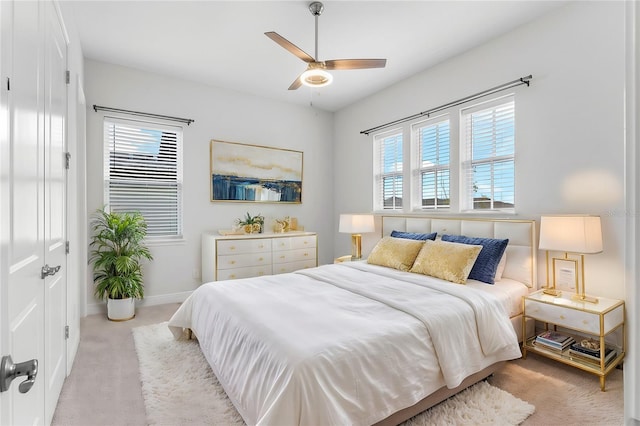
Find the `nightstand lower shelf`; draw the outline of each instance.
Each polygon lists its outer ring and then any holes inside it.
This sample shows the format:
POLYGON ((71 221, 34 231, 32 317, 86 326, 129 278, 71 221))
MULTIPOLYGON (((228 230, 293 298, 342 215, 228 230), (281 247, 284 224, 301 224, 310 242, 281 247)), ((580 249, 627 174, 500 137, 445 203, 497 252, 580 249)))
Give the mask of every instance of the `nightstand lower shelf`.
POLYGON ((616 355, 605 364, 604 368, 600 365, 575 357, 566 348, 563 352, 545 348, 535 344, 535 336, 528 339, 523 346, 523 358, 525 358, 528 352, 537 354, 546 357, 599 376, 601 390, 605 392, 606 382, 606 376, 623 361, 626 353, 619 348, 614 348, 616 355))

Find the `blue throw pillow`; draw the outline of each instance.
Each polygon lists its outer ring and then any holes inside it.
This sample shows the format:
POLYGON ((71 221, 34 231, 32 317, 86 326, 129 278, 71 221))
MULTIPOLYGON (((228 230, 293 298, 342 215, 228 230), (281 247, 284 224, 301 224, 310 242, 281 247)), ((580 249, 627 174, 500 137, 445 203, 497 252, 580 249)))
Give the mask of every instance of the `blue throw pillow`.
POLYGON ((505 251, 509 241, 508 239, 498 239, 471 237, 448 235, 443 235, 441 240, 446 241, 483 246, 467 279, 473 279, 490 284, 495 284, 495 277, 498 265, 505 251))
POLYGON ((425 241, 426 240, 435 240, 437 232, 429 233, 430 234, 421 233, 405 232, 393 230, 390 235, 391 237, 408 239, 425 241))

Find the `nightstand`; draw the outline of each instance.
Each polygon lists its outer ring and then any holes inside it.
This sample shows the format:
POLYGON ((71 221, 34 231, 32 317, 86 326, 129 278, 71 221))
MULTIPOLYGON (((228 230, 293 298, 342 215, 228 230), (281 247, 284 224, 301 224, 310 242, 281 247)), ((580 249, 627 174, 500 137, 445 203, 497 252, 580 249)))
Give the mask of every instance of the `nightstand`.
POLYGON ((523 337, 523 359, 529 351, 544 356, 599 376, 601 390, 605 391, 605 378, 624 359, 626 342, 625 335, 625 308, 624 301, 599 297, 597 303, 591 303, 572 300, 570 294, 564 294, 558 297, 551 296, 539 291, 523 297, 523 337), (531 318, 545 324, 545 329, 561 327, 564 334, 572 335, 578 343, 584 339, 591 338, 600 342, 600 361, 589 361, 572 354, 568 348, 564 350, 551 350, 536 344, 536 336, 527 336, 524 325, 526 318, 531 318), (610 339, 606 341, 607 336, 619 329, 621 330, 621 344, 614 344, 610 339), (616 352, 610 360, 605 359, 605 348, 611 348, 616 352))
POLYGON ((352 256, 350 255, 347 255, 339 257, 335 259, 334 260, 334 264, 346 262, 350 262, 352 260, 352 256))

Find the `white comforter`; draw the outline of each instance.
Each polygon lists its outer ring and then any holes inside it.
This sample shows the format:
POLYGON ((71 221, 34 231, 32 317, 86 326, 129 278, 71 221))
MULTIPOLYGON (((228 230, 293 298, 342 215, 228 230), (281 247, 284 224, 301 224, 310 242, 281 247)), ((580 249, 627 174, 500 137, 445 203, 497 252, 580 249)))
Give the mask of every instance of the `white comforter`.
POLYGON ((170 320, 169 326, 177 337, 184 328, 191 328, 198 338, 203 352, 223 387, 246 422, 251 425, 367 425, 382 420, 398 410, 412 405, 442 386, 455 387, 466 377, 496 362, 520 357, 519 344, 508 317, 498 300, 487 293, 437 279, 357 262, 323 266, 290 274, 204 284, 195 291, 170 320))

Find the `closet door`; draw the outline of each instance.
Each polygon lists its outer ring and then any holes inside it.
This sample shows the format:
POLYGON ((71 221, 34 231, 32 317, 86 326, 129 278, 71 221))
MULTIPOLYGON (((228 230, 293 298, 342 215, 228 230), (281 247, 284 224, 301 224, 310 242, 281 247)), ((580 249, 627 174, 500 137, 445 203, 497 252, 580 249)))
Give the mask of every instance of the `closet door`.
POLYGON ((65 335, 66 313, 66 173, 65 164, 66 142, 66 68, 67 42, 58 12, 51 1, 1 1, 2 37, 2 61, 0 65, 3 83, 11 81, 2 91, 2 127, 8 133, 0 135, 0 202, 0 276, 2 283, 0 295, 0 336, 2 347, 0 356, 10 355, 14 364, 37 359, 38 373, 34 380, 23 376, 17 377, 5 392, 0 393, 0 425, 50 424, 66 372, 66 344, 65 335))
MULTIPOLYGON (((10 90, 5 86, 8 109, 8 137, 6 143, 9 148, 2 151, 2 251, 3 321, 3 339, 2 356, 10 355, 15 363, 38 359, 40 373, 44 368, 44 334, 45 292, 40 270, 44 264, 44 216, 43 195, 44 189, 43 86, 39 71, 42 52, 41 2, 5 2, 1 3, 3 19, 3 51, 8 48, 9 60, 2 63, 2 79, 3 85, 10 77, 10 90)), ((19 386, 27 377, 16 378, 8 390, 0 394, 3 401, 3 421, 10 425, 45 424, 44 397, 45 389, 43 377, 39 373, 32 388, 26 393, 19 393, 19 386)))
POLYGON ((44 149, 44 263, 59 270, 56 273, 45 277, 43 284, 45 307, 45 353, 46 375, 43 379, 46 387, 45 396, 45 412, 47 423, 51 422, 59 395, 66 375, 66 342, 65 338, 67 287, 66 242, 66 188, 67 184, 66 155, 66 124, 67 94, 66 76, 67 64, 67 42, 61 20, 51 1, 43 2, 45 35, 44 44, 44 149))

